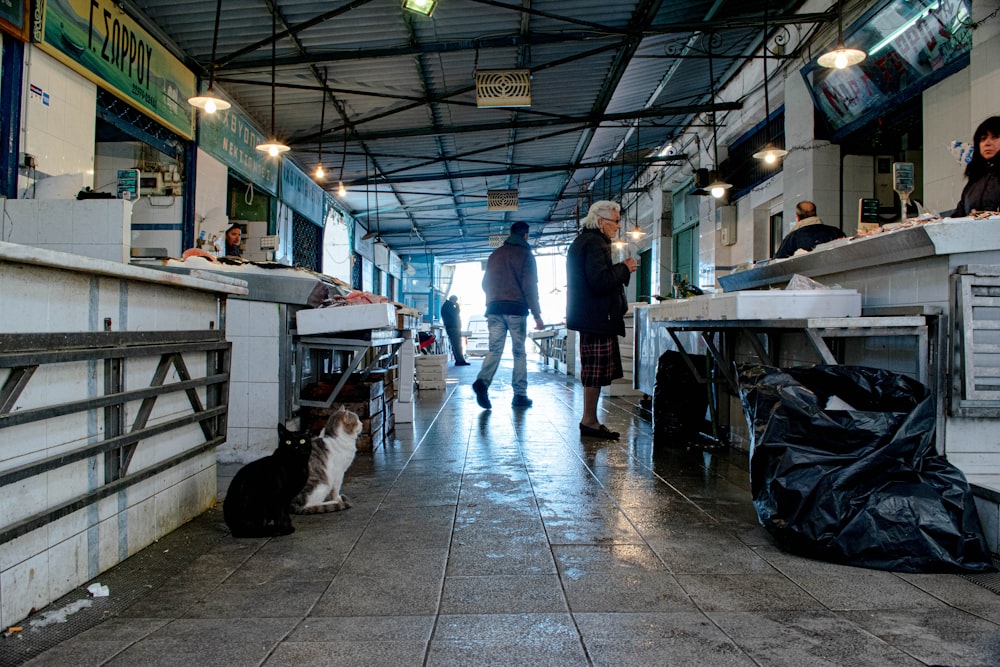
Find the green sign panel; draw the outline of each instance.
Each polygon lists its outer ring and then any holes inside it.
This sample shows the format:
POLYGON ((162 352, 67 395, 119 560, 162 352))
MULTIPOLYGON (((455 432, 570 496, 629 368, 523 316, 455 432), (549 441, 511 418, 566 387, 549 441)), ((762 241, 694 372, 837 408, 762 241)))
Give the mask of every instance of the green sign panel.
POLYGON ((24 0, 0 0, 0 27, 13 34, 23 39, 25 12, 25 4, 24 0))
POLYGON ((276 195, 280 160, 276 158, 272 158, 256 150, 256 146, 265 140, 263 135, 244 117, 231 108, 212 114, 202 114, 199 118, 199 147, 228 166, 255 185, 260 187, 271 195, 276 195))
MULTIPOLYGON (((193 109, 186 103, 196 89, 196 76, 111 0, 44 0, 43 10, 34 12, 35 22, 32 26, 32 40, 38 42, 43 49, 68 66, 144 112, 186 139, 193 138, 193 109)), ((40 7, 43 0, 35 0, 40 7)))
POLYGON ((131 200, 135 200, 139 198, 140 188, 140 172, 136 169, 128 169, 126 170, 118 170, 117 175, 117 195, 119 199, 131 200))

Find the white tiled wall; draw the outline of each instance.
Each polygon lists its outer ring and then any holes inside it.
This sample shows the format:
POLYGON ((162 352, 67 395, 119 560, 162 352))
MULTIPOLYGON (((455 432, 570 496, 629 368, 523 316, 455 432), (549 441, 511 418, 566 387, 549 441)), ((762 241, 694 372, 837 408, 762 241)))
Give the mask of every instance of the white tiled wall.
MULTIPOLYGON (((22 94, 22 124, 21 151, 35 156, 39 178, 72 174, 80 177, 74 181, 73 195, 83 186, 93 186, 96 104, 96 86, 36 48, 29 45, 25 47, 24 87, 22 94), (41 88, 43 95, 31 93, 31 85, 41 88)), ((33 195, 32 188, 34 181, 21 174, 18 184, 19 197, 33 195)))
MULTIPOLYGON (((0 626, 15 625, 33 609, 42 607, 210 507, 216 498, 215 452, 210 449, 173 468, 0 546, 0 626)), ((72 270, 4 260, 0 264, 0 312, 16 313, 17 317, 0 317, 0 333, 100 331, 109 316, 115 330, 170 330, 192 328, 208 329, 208 321, 218 318, 216 295, 169 285, 100 276, 83 268, 72 270), (144 302, 156 303, 156 315, 129 308, 144 302)), ((7 526, 95 488, 103 477, 103 467, 95 457, 0 488, 0 525, 7 526)), ((73 449, 102 437, 101 428, 86 413, 5 429, 0 469, 6 470, 73 449)), ((39 367, 14 406, 14 411, 96 396, 99 378, 86 362, 39 367)), ((203 433, 194 425, 162 437, 143 440, 132 462, 132 471, 151 465, 203 441, 203 433)), ((149 364, 129 363, 126 382, 129 389, 148 385, 152 373, 149 364)), ((183 396, 176 400, 158 400, 151 421, 161 420, 187 399, 183 396)), ((200 372, 194 352, 187 366, 196 378, 200 372)), ((67 263, 98 264, 67 255, 67 263)), ((7 372, 0 371, 1 385, 7 372)))
POLYGON ((5 227, 4 241, 127 264, 130 257, 129 233, 132 204, 122 200, 18 199, 3 201, 5 227))
POLYGON ((218 460, 222 463, 246 463, 272 453, 277 443, 277 426, 280 414, 279 395, 279 335, 281 331, 281 321, 278 304, 230 298, 227 304, 227 339, 232 342, 231 373, 227 442, 218 449, 218 460))

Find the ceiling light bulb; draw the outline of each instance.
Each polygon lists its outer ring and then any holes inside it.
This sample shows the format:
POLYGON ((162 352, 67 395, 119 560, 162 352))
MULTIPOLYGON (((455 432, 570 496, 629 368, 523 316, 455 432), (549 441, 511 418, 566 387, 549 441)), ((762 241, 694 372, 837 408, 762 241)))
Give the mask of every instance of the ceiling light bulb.
POLYGON ((264 143, 256 145, 256 150, 266 153, 271 157, 275 157, 285 152, 290 150, 290 147, 280 142, 276 139, 272 139, 264 143))
POLYGON ((825 53, 816 60, 820 66, 828 68, 844 69, 849 66, 858 64, 866 59, 866 52, 857 49, 847 48, 841 43, 836 50, 825 53))
POLYGON ((347 191, 342 181, 341 180, 338 184, 338 191, 337 191, 339 196, 342 197, 346 196, 347 192, 347 191))
POLYGON ((770 151, 765 154, 764 161, 768 164, 774 164, 777 159, 773 152, 770 151))
POLYGON ((710 192, 713 197, 718 199, 723 197, 725 193, 725 188, 720 186, 716 186, 711 188, 710 192))
POLYGON ((321 164, 319 164, 316 169, 315 172, 315 177, 319 179, 323 179, 325 176, 325 172, 321 164))
POLYGON ((202 110, 209 114, 213 114, 217 111, 224 110, 230 108, 230 103, 223 99, 214 96, 214 91, 209 89, 202 95, 192 97, 188 99, 188 103, 194 107, 202 110))

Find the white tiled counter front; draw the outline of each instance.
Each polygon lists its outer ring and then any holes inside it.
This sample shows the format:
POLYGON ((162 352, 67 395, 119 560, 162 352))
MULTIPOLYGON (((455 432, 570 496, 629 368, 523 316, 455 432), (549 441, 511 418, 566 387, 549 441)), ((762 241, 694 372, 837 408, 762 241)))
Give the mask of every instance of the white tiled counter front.
MULTIPOLYGON (((210 507, 216 500, 215 451, 196 421, 137 442, 118 484, 109 479, 107 455, 89 452, 108 437, 106 409, 94 406, 72 414, 19 423, 8 417, 75 401, 93 401, 106 395, 105 362, 94 358, 54 363, 40 362, 0 421, 0 535, 0 625, 17 625, 33 608, 40 608, 131 555, 210 507), (22 477, 17 471, 80 451, 80 460, 22 477), (92 496, 100 498, 76 509, 67 503, 92 496)), ((219 333, 224 326, 226 296, 247 293, 241 284, 169 274, 129 265, 14 244, 0 243, 0 340, 7 341, 0 355, 11 351, 19 339, 30 346, 52 334, 66 334, 66 341, 99 340, 104 336, 149 340, 152 347, 169 338, 216 340, 228 360, 227 344, 219 333)), ((122 358, 122 391, 153 387, 157 367, 164 366, 163 386, 181 381, 178 364, 194 381, 207 376, 205 351, 182 351, 170 366, 148 355, 122 358)), ((155 397, 146 417, 141 417, 143 400, 128 401, 121 417, 125 434, 140 420, 153 430, 192 415, 193 408, 182 389, 155 397)), ((30 352, 22 363, 8 360, 0 370, 0 386, 32 361, 30 352)), ((209 406, 208 385, 196 388, 203 406, 209 406)), ((44 349, 66 353, 58 343, 44 349)), ((224 402, 216 408, 225 419, 224 402)))

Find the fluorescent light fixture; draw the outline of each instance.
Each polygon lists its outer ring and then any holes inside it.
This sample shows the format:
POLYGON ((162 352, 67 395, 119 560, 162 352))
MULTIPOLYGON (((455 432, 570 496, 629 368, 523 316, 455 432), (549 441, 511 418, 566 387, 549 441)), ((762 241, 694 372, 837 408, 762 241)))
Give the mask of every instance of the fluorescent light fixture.
POLYGON ((437 0, 403 0, 402 7, 406 10, 421 15, 430 17, 435 9, 436 8, 437 0))
POLYGON ((876 44, 868 51, 868 55, 874 55, 879 51, 884 48, 912 26, 933 12, 939 10, 940 2, 933 2, 915 16, 907 21, 876 44))

